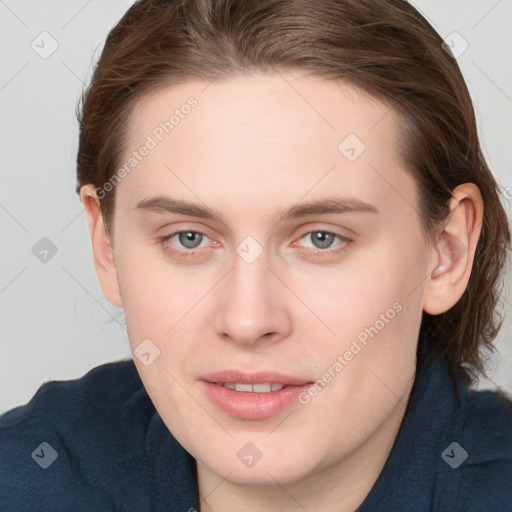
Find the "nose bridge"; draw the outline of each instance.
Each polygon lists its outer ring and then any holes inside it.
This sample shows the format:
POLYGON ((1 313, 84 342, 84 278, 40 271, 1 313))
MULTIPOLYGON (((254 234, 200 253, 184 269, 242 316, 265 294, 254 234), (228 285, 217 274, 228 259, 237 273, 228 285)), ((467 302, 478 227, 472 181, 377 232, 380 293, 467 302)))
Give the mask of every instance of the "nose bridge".
POLYGON ((255 343, 264 336, 268 339, 276 339, 282 336, 286 336, 290 328, 290 319, 286 307, 284 295, 277 290, 274 276, 267 266, 268 262, 265 255, 261 255, 251 262, 246 261, 243 257, 237 254, 234 261, 232 271, 229 273, 220 310, 219 334, 241 344, 248 344, 255 343))
POLYGON ((242 258, 236 257, 231 274, 230 283, 233 295, 245 300, 245 304, 253 303, 257 305, 262 304, 264 296, 269 293, 269 289, 267 261, 264 257, 260 257, 258 261, 250 263, 245 262, 242 258))

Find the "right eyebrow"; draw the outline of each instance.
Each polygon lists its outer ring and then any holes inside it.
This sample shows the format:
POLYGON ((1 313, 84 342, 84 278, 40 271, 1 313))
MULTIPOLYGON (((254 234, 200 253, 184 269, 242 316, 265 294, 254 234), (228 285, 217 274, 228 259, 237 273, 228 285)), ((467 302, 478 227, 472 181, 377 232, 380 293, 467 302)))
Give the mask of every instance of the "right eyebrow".
POLYGON ((225 223, 220 212, 214 210, 204 205, 176 199, 166 196, 160 195, 146 198, 140 201, 135 208, 144 212, 163 213, 173 213, 196 217, 216 220, 222 223, 225 223))

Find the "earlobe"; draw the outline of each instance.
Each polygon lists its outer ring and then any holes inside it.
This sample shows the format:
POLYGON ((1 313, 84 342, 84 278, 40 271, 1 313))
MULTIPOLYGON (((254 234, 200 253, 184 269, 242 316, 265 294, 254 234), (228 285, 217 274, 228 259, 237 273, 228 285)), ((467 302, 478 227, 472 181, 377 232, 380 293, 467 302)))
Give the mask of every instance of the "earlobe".
POLYGON ((469 183, 461 185, 454 190, 450 204, 450 213, 432 248, 431 268, 433 269, 427 280, 424 290, 423 305, 423 310, 432 315, 437 315, 445 312, 452 308, 461 298, 467 287, 470 277, 477 245, 481 230, 483 215, 483 201, 479 189, 473 184, 469 183))
POLYGON ((111 243, 110 237, 105 228, 99 200, 96 195, 95 190, 93 185, 84 185, 80 190, 80 197, 86 213, 93 252, 93 256, 95 267, 103 294, 110 303, 118 307, 122 307, 122 302, 119 289, 118 279, 113 250, 111 243))

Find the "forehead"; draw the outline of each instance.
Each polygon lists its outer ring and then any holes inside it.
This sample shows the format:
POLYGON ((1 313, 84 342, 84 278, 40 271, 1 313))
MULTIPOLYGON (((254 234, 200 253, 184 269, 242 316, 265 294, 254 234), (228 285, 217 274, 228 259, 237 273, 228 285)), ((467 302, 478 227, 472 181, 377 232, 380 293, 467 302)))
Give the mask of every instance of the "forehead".
POLYGON ((346 132, 357 134, 370 142, 371 132, 387 117, 384 128, 376 132, 380 137, 386 133, 392 141, 394 133, 389 133, 389 127, 398 121, 398 114, 384 101, 353 85, 340 80, 336 81, 290 72, 269 74, 242 74, 209 82, 196 80, 166 87, 141 99, 136 105, 129 121, 129 138, 131 142, 137 142, 174 116, 172 137, 178 137, 183 128, 173 131, 189 113, 186 102, 193 97, 198 105, 192 109, 193 116, 186 124, 194 124, 194 133, 199 138, 206 131, 211 141, 215 131, 215 142, 234 129, 238 130, 239 139, 246 135, 257 132, 258 136, 250 141, 255 144, 277 134, 284 139, 308 134, 312 136, 314 130, 321 137, 332 135, 341 136, 346 132), (201 122, 194 123, 194 118, 201 117, 201 122))
MULTIPOLYGON (((212 82, 192 81, 167 87, 139 102, 133 112, 129 122, 128 150, 123 156, 123 163, 127 162, 134 151, 146 145, 151 147, 119 185, 130 196, 132 204, 148 195, 179 189, 184 195, 209 198, 221 204, 226 198, 226 190, 236 191, 241 206, 248 198, 268 194, 268 198, 297 200, 306 194, 311 198, 333 189, 370 201, 389 202, 398 200, 403 193, 413 201, 414 184, 403 168, 399 157, 397 136, 400 117, 389 105, 353 85, 290 72, 269 74, 242 75, 212 82)), ((230 197, 233 206, 237 198, 230 197)))

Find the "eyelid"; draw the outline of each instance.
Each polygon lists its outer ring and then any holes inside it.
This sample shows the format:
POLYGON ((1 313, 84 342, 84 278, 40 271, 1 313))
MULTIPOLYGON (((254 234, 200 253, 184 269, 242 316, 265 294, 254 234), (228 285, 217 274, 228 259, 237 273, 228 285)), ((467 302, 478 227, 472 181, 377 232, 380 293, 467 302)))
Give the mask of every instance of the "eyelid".
POLYGON ((161 240, 170 238, 175 235, 181 233, 191 232, 195 233, 200 234, 213 240, 213 237, 209 234, 211 230, 201 224, 201 227, 196 227, 197 223, 184 221, 183 222, 168 224, 162 226, 158 229, 157 233, 166 233, 168 234, 157 235, 157 238, 161 240), (179 224, 178 228, 175 224, 179 224), (170 229, 171 231, 167 231, 170 229))
POLYGON ((299 233, 295 238, 294 242, 292 242, 292 246, 297 240, 303 239, 305 235, 316 233, 324 233, 332 235, 346 242, 352 242, 353 239, 334 230, 326 229, 320 227, 318 228, 305 228, 299 232, 299 233))
MULTIPOLYGON (((190 229, 184 228, 186 229, 179 229, 172 232, 164 236, 158 238, 163 242, 170 241, 174 236, 184 233, 189 233, 189 232, 197 234, 207 238, 215 244, 219 245, 220 244, 211 238, 208 234, 203 231, 196 229, 190 229)), ((194 249, 184 249, 181 248, 177 249, 188 252, 192 252, 196 250, 206 249, 206 247, 202 247, 194 249)))
MULTIPOLYGON (((334 230, 327 229, 320 227, 306 227, 301 229, 299 234, 294 237, 294 241, 289 244, 293 247, 298 247, 300 252, 307 253, 309 257, 317 259, 331 255, 342 254, 354 240, 334 230), (319 248, 304 247, 299 242, 307 235, 319 232, 329 234, 338 238, 340 242, 334 246, 323 249, 319 248)), ((175 255, 179 259, 199 257, 210 249, 222 246, 219 242, 210 237, 204 230, 189 227, 185 227, 180 229, 176 229, 167 235, 159 237, 159 241, 165 251, 175 255), (207 246, 189 249, 180 247, 169 241, 176 235, 188 232, 199 234, 209 239, 212 243, 207 246)))
MULTIPOLYGON (((294 243, 297 239, 301 239, 308 234, 319 233, 319 232, 329 234, 339 238, 340 239, 346 241, 352 241, 350 238, 337 232, 326 229, 310 229, 304 229, 299 235, 295 237, 294 243)), ((202 235, 204 237, 208 238, 213 241, 212 237, 211 237, 205 232, 198 229, 189 229, 185 228, 176 230, 164 236, 160 237, 163 240, 169 240, 178 234, 190 232, 202 235)))

